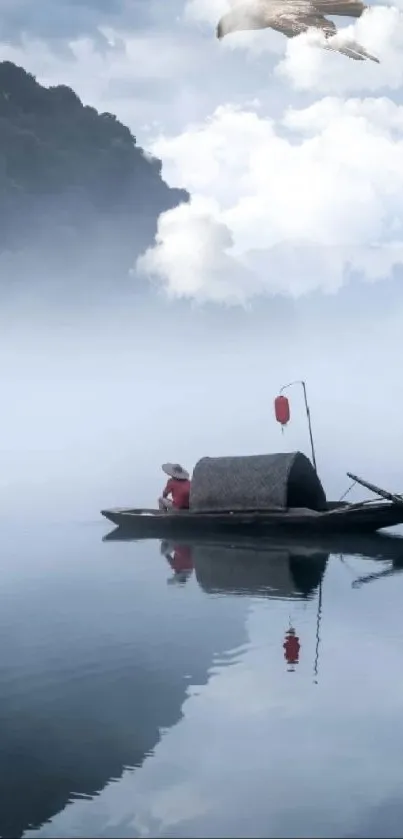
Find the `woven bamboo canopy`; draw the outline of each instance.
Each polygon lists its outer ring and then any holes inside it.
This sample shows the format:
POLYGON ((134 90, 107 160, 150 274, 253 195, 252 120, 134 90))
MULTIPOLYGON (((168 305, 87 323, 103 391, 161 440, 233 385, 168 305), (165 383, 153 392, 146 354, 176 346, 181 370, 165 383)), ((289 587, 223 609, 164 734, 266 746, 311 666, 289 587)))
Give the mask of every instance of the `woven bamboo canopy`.
POLYGON ((318 511, 326 509, 326 496, 319 478, 310 460, 300 452, 249 456, 209 458, 205 457, 198 461, 194 469, 191 483, 190 508, 196 512, 257 510, 299 508, 307 508, 318 511))

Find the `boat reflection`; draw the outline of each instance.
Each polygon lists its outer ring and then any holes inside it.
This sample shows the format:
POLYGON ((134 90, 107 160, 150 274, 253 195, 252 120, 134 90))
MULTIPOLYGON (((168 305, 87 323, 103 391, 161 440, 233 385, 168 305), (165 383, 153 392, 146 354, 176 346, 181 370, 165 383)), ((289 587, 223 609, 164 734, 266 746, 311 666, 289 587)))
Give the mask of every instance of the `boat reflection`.
MULTIPOLYGON (((316 630, 317 637, 314 666, 315 682, 317 678, 322 594, 321 587, 329 556, 325 551, 312 549, 310 557, 302 547, 283 547, 259 541, 251 543, 225 543, 217 544, 209 542, 190 544, 161 542, 161 552, 174 570, 174 577, 169 579, 169 583, 178 582, 183 585, 189 578, 194 568, 197 582, 201 590, 209 595, 228 595, 270 598, 277 600, 312 600, 318 590, 316 630)), ((299 662, 301 642, 296 630, 290 621, 283 640, 284 657, 288 672, 294 672, 299 662)))
POLYGON ((389 577, 393 575, 398 574, 403 572, 403 560, 400 564, 398 561, 394 561, 382 570, 368 574, 359 576, 354 580, 352 582, 352 588, 358 588, 367 583, 382 579, 382 578, 389 577))
POLYGON ((196 578, 201 589, 209 594, 223 593, 242 596, 263 597, 289 600, 312 597, 323 578, 329 555, 321 551, 316 552, 307 560, 306 554, 296 549, 261 543, 244 545, 236 544, 197 544, 192 546, 192 554, 196 578))
POLYGON ((191 576, 194 568, 197 581, 201 589, 210 595, 222 593, 249 596, 264 596, 280 599, 311 598, 323 577, 329 555, 317 552, 308 563, 306 557, 290 550, 257 545, 249 546, 234 544, 193 544, 178 542, 171 542, 164 540, 160 546, 160 552, 166 558, 174 573, 167 583, 185 584, 191 576))
MULTIPOLYGON (((199 534, 195 537, 178 538, 174 542, 192 545, 213 544, 217 546, 236 545, 240 547, 248 547, 255 551, 266 548, 272 549, 276 547, 283 549, 289 549, 297 553, 308 557, 318 553, 352 555, 373 559, 403 559, 403 537, 387 533, 380 533, 364 535, 347 533, 335 535, 329 534, 296 536, 284 535, 266 538, 234 536, 203 536, 199 534)), ((123 541, 132 542, 151 541, 149 537, 135 537, 120 527, 117 527, 102 537, 102 541, 107 542, 123 541)))
MULTIPOLYGON (((245 538, 212 537, 161 542, 161 552, 171 564, 175 582, 184 582, 190 578, 193 568, 200 587, 208 593, 223 593, 256 596, 295 598, 312 596, 322 580, 329 556, 336 555, 342 559, 348 555, 378 561, 385 565, 381 570, 362 576, 351 582, 355 588, 369 582, 399 573, 403 570, 403 537, 388 534, 360 535, 346 535, 292 538, 286 536, 269 539, 245 538)), ((117 528, 103 537, 103 541, 140 541, 117 528)))
MULTIPOLYGON (((340 548, 350 555, 377 561, 383 566, 380 570, 356 577, 351 582, 352 589, 403 571, 403 541, 401 537, 378 536, 369 538, 302 542, 285 542, 257 540, 251 541, 239 540, 235 542, 207 540, 193 543, 161 542, 161 553, 166 557, 175 575, 167 581, 184 585, 190 577, 194 569, 197 582, 201 590, 209 595, 226 595, 268 598, 287 601, 316 599, 315 651, 313 665, 313 682, 318 685, 323 593, 323 581, 330 554, 345 560, 340 548)), ((299 663, 301 640, 290 619, 282 641, 287 672, 294 673, 299 663)))
MULTIPOLYGON (((343 561, 347 567, 346 557, 356 557, 380 563, 381 569, 365 574, 360 574, 350 581, 350 585, 354 590, 368 583, 403 572, 403 537, 379 533, 365 536, 346 535, 297 538, 281 537, 269 539, 237 537, 235 541, 223 536, 161 542, 160 550, 172 569, 174 575, 167 580, 169 584, 185 585, 193 573, 200 589, 207 595, 225 595, 272 599, 279 601, 316 601, 315 652, 313 666, 313 681, 318 684, 319 660, 323 603, 323 581, 330 556, 343 561)), ((284 658, 289 672, 294 672, 299 662, 301 641, 290 619, 283 636, 284 658)), ((104 541, 134 541, 118 528, 104 537, 104 541)))

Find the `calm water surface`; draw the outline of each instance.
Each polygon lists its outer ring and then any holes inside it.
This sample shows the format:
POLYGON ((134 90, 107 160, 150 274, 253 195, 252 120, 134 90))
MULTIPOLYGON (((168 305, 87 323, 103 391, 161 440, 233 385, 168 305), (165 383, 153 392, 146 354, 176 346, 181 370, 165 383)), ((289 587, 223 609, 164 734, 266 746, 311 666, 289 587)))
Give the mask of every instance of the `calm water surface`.
POLYGON ((303 561, 300 548, 275 545, 239 547, 103 540, 104 524, 13 528, 1 525, 0 676, 0 837, 134 837, 145 836, 326 837, 403 836, 403 548, 383 548, 382 561, 322 549, 303 561))

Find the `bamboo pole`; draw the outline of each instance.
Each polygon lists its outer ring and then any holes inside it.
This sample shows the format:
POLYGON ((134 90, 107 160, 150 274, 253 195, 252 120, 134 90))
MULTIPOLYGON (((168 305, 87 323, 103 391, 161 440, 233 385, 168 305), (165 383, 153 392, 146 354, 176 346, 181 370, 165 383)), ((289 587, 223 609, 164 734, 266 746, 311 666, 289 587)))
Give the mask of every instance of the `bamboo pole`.
POLYGON ((378 495, 386 500, 403 507, 403 498, 400 496, 389 492, 385 490, 374 484, 370 483, 355 475, 351 473, 347 472, 347 476, 352 480, 361 485, 375 494, 378 495))
POLYGON ((307 417, 309 433, 311 448, 312 456, 312 460, 316 473, 317 469, 315 451, 312 430, 311 422, 310 411, 307 399, 307 394, 305 381, 301 380, 296 380, 284 386, 280 389, 280 395, 283 391, 296 384, 300 384, 303 389, 305 408, 307 417))

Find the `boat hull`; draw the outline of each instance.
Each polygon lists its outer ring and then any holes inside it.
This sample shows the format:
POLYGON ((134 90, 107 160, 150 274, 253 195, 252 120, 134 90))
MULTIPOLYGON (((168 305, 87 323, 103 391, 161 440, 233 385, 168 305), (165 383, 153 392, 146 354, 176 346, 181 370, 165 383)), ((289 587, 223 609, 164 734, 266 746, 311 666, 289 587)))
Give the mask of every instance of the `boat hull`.
POLYGON ((332 508, 322 513, 304 509, 223 513, 195 513, 188 511, 163 512, 143 509, 119 509, 102 510, 102 515, 120 528, 139 538, 165 538, 213 534, 263 536, 277 533, 299 535, 329 533, 340 534, 345 533, 368 534, 384 528, 393 527, 403 523, 403 507, 392 503, 381 502, 365 505, 328 505, 332 508))

